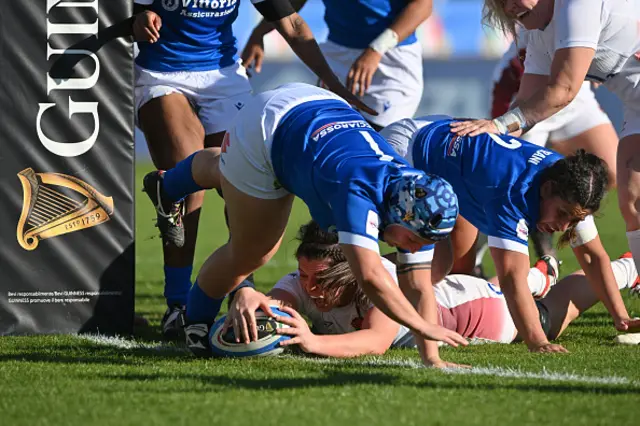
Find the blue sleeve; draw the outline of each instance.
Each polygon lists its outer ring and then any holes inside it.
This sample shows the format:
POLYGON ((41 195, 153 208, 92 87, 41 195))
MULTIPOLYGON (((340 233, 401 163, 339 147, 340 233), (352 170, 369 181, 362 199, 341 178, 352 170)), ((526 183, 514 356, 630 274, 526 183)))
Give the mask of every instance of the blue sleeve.
POLYGON ((334 219, 339 238, 339 243, 355 245, 369 249, 379 253, 379 246, 378 242, 379 236, 380 217, 377 209, 373 202, 358 192, 349 184, 349 188, 335 196, 331 204, 334 219))
POLYGON ((488 240, 489 246, 506 250, 515 251, 528 255, 528 248, 529 224, 522 213, 514 206, 511 203, 496 199, 485 205, 485 212, 488 219, 488 240))

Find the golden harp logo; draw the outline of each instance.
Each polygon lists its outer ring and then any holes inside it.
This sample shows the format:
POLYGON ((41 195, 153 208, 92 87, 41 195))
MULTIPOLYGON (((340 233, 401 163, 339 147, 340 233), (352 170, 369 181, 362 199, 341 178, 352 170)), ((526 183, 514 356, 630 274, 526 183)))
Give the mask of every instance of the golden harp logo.
POLYGON ((115 211, 112 197, 107 197, 101 194, 93 187, 75 177, 57 173, 35 173, 31 167, 17 173, 23 188, 23 206, 17 229, 17 240, 23 249, 31 251, 36 248, 41 240, 89 228, 108 221, 115 211))

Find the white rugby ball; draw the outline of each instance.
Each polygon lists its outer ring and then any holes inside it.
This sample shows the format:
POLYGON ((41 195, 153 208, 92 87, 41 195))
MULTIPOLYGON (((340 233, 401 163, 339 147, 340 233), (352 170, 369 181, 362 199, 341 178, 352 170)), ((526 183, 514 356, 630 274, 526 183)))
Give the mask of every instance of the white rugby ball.
MULTIPOLYGON (((278 344, 282 341, 290 339, 290 336, 276 334, 277 328, 288 328, 289 326, 276 321, 258 309, 255 314, 258 331, 258 340, 247 343, 236 343, 234 331, 230 326, 226 333, 222 334, 222 329, 227 315, 222 317, 211 327, 209 335, 210 345, 214 356, 223 357, 243 357, 266 356, 273 356, 281 353, 286 349, 278 344)), ((290 315, 282 311, 275 306, 271 306, 271 309, 274 314, 284 317, 290 317, 290 315)))

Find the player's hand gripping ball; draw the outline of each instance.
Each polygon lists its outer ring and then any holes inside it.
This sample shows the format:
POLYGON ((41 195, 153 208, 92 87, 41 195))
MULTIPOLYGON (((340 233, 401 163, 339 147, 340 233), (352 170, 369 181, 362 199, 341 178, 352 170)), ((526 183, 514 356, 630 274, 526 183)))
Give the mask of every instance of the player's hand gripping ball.
MULTIPOLYGON (((249 343, 237 343, 232 326, 222 335, 222 331, 226 316, 221 317, 211 328, 209 333, 210 345, 214 356, 221 357, 241 357, 264 356, 271 356, 280 354, 286 349, 278 344, 282 341, 290 339, 290 336, 280 335, 276 334, 277 328, 288 328, 289 326, 276 321, 260 310, 255 313, 256 322, 258 333, 258 339, 249 343)), ((271 309, 274 314, 284 317, 292 317, 287 313, 282 311, 275 306, 271 306, 271 309)))

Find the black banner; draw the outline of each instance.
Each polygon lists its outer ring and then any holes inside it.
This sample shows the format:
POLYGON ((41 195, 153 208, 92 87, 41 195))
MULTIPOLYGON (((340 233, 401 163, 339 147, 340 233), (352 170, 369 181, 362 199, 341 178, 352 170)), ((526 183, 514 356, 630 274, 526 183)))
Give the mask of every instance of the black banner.
POLYGON ((97 332, 109 334, 131 332, 134 312, 133 107, 133 76, 131 39, 123 36, 127 30, 126 20, 132 14, 132 0, 0 0, 0 258, 0 334, 97 332))

